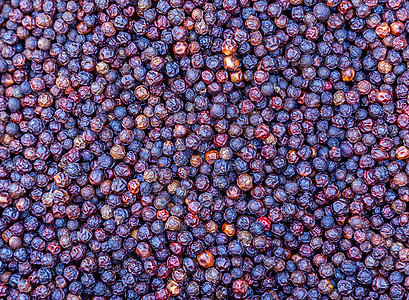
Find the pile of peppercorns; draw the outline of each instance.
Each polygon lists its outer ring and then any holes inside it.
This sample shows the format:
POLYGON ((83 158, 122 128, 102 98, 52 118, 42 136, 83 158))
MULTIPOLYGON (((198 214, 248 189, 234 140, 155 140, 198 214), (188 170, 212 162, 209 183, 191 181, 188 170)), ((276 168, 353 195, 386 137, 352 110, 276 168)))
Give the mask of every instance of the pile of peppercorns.
POLYGON ((183 300, 241 299, 256 300, 400 300, 409 297, 409 67, 409 1, 402 0, 77 0, 0 0, 0 299, 183 300))

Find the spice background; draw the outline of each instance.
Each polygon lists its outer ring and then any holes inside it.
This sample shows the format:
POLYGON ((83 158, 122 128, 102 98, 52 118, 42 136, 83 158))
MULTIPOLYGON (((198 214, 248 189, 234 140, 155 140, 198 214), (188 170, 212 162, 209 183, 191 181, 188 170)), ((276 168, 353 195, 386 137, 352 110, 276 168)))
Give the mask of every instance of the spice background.
POLYGON ((102 0, 0 0, 0 299, 105 300, 202 300, 225 299, 270 300, 392 300, 409 299, 409 67, 409 1, 400 0, 102 0))

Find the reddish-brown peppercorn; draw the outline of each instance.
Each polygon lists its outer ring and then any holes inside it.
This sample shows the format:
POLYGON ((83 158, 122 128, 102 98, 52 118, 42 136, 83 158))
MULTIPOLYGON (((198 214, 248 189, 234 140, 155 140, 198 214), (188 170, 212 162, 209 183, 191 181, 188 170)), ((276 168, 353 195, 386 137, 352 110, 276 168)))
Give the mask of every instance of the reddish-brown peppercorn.
POLYGON ((213 254, 206 250, 197 256, 197 260, 200 266, 201 266, 204 268, 209 268, 213 266, 215 261, 213 254))

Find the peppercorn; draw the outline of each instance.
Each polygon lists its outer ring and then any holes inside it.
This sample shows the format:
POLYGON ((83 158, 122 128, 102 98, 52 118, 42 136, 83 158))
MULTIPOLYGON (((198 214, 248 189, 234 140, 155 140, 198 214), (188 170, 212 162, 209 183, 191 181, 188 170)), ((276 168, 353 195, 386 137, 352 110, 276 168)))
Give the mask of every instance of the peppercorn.
POLYGON ((214 258, 213 254, 206 250, 197 256, 197 260, 200 266, 201 266, 204 268, 209 268, 213 266, 215 261, 214 258))

